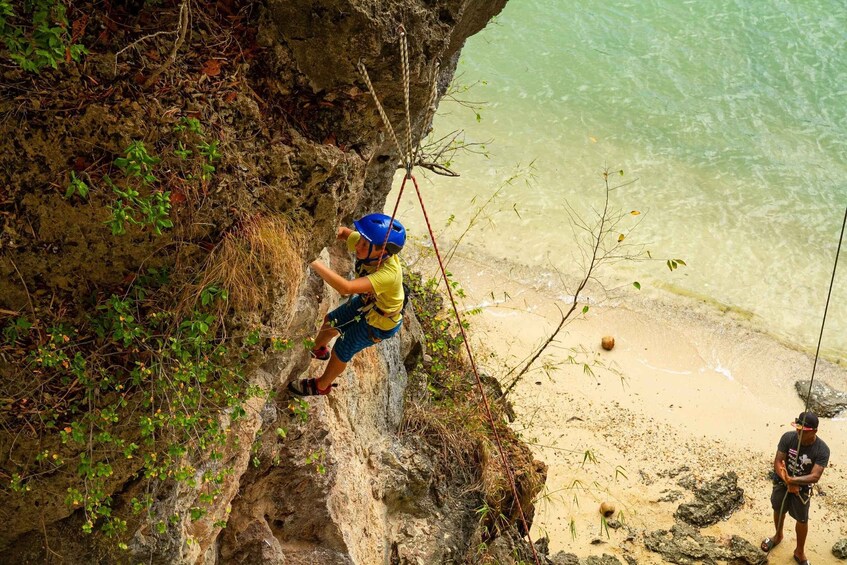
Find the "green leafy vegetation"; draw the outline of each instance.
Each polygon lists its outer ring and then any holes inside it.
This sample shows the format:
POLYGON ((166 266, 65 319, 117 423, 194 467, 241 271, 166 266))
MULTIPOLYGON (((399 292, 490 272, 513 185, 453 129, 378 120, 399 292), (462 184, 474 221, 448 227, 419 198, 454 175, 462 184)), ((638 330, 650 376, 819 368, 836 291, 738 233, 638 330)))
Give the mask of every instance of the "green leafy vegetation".
POLYGON ((0 0, 0 39, 5 47, 5 51, 0 51, 0 55, 12 60, 25 71, 37 73, 48 66, 55 69, 62 63, 79 62, 88 51, 83 45, 77 42, 82 26, 71 26, 67 18, 67 9, 61 0, 30 0, 15 4, 8 0, 0 0))
POLYGON ((88 185, 81 179, 77 177, 75 172, 71 171, 71 178, 67 190, 65 194, 65 198, 70 199, 74 194, 79 195, 80 198, 84 199, 88 197, 89 189, 88 185))
MULTIPOLYGON (((14 474, 9 488, 25 493, 37 487, 40 474, 73 471, 80 482, 67 490, 65 502, 71 508, 83 508, 86 518, 83 529, 88 534, 97 527, 108 536, 120 535, 126 528, 126 520, 112 515, 111 487, 116 471, 153 480, 176 480, 198 490, 200 502, 211 503, 229 471, 220 464, 221 448, 227 443, 227 430, 219 415, 224 412, 232 423, 243 416, 245 399, 266 393, 246 385, 242 371, 248 353, 234 353, 213 313, 218 301, 226 301, 226 292, 213 288, 205 289, 203 302, 180 318, 150 297, 165 290, 169 282, 168 272, 149 270, 124 296, 112 295, 102 300, 91 319, 77 327, 40 320, 33 323, 18 317, 3 329, 4 349, 25 354, 24 365, 47 388, 29 424, 48 436, 44 443, 51 446, 49 434, 55 434, 54 446, 39 453, 31 465, 14 474), (214 463, 201 473, 187 462, 198 454, 214 463)), ((150 507, 152 499, 133 499, 132 510, 139 513, 150 507)), ((191 509, 191 519, 196 520, 206 512, 200 507, 191 509)))
POLYGON ((107 223, 111 229, 113 235, 125 235, 127 224, 142 226, 151 226, 156 234, 160 235, 163 229, 174 227, 170 218, 171 204, 169 191, 150 190, 158 180, 153 173, 153 167, 162 161, 157 157, 149 155, 143 141, 133 141, 126 150, 125 157, 115 158, 114 165, 123 172, 125 179, 122 187, 115 184, 108 175, 103 178, 119 198, 110 208, 112 217, 107 223), (142 196, 142 191, 147 194, 142 196))
MULTIPOLYGON (((84 301, 87 307, 74 313, 62 308, 34 308, 31 316, 10 317, 0 329, 0 356, 15 370, 10 379, 35 386, 23 386, 0 404, 0 421, 7 427, 24 429, 38 436, 43 448, 29 460, 10 461, 0 472, 4 487, 22 496, 55 496, 84 515, 82 531, 116 537, 119 548, 128 546, 120 537, 128 530, 129 512, 115 513, 114 488, 133 479, 152 484, 174 481, 196 491, 196 503, 185 516, 194 522, 204 518, 232 469, 222 461, 231 426, 245 416, 245 401, 268 393, 248 384, 244 373, 254 354, 286 351, 301 341, 266 335, 267 331, 242 327, 235 335, 223 322, 223 313, 231 308, 256 306, 264 276, 272 276, 289 299, 298 290, 299 259, 283 218, 257 216, 238 224, 198 271, 189 273, 166 267, 150 267, 126 277, 122 288, 94 289, 84 301), (55 474, 73 477, 65 493, 39 492, 55 474), (205 461, 201 470, 191 462, 205 461)), ((164 189, 161 176, 184 191, 189 184, 202 191, 222 156, 216 141, 204 139, 204 128, 196 118, 181 118, 174 128, 175 139, 160 142, 157 156, 140 140, 132 141, 101 178, 108 194, 92 182, 88 172, 71 172, 64 198, 78 203, 91 199, 105 204, 111 218, 106 222, 113 236, 122 236, 135 227, 159 236, 174 226, 173 192, 164 189)), ((134 516, 152 512, 156 499, 152 486, 130 500, 127 509, 134 516)), ((155 532, 164 532, 182 519, 178 514, 155 522, 155 532)), ((308 462, 325 473, 325 456, 321 450, 308 462)), ((303 421, 308 417, 308 402, 295 405, 294 414, 303 421)))

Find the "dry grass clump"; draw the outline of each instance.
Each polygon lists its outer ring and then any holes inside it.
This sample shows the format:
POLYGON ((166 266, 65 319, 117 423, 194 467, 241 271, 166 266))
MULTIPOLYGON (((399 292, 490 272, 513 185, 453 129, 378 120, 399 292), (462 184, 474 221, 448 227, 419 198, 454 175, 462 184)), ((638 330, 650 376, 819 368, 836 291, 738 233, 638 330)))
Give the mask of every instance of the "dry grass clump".
POLYGON ((479 485, 479 468, 482 452, 481 446, 487 442, 485 435, 479 432, 473 432, 461 412, 466 412, 455 406, 450 408, 409 399, 406 404, 400 435, 413 435, 421 439, 437 453, 437 463, 443 475, 449 479, 456 479, 465 484, 472 485, 476 489, 479 485))
POLYGON ((284 218, 277 216, 258 216, 243 222, 240 227, 228 233, 209 255, 195 299, 199 297, 202 289, 216 283, 228 292, 230 305, 240 310, 254 310, 270 299, 281 297, 286 305, 293 305, 304 274, 300 252, 302 238, 291 229, 284 218))

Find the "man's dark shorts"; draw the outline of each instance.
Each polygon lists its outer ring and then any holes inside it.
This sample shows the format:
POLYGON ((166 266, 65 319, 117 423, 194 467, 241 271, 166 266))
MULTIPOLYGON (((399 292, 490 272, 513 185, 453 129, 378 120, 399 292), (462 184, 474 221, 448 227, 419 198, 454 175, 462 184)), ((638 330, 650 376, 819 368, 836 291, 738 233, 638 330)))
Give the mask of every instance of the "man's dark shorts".
POLYGON ((774 485, 771 499, 772 507, 776 513, 781 509, 783 513, 787 511, 792 518, 801 523, 808 522, 811 495, 810 491, 801 491, 802 497, 795 494, 789 494, 786 498, 787 487, 781 483, 774 485), (782 504, 785 496, 785 504, 783 508, 782 504))

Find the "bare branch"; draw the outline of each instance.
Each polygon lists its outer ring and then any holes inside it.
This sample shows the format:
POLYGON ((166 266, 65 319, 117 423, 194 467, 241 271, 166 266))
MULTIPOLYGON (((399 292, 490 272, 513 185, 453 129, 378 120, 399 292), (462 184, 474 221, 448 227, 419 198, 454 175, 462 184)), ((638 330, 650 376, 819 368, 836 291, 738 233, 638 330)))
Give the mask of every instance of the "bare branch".
MULTIPOLYGON (((590 281, 596 283, 605 290, 604 286, 597 277, 597 271, 605 264, 621 260, 638 258, 641 254, 639 247, 625 242, 626 238, 621 239, 617 229, 627 214, 623 212, 610 210, 610 195, 613 190, 632 183, 632 181, 614 187, 610 186, 608 168, 603 173, 605 189, 602 210, 592 208, 592 212, 597 215, 597 222, 591 225, 577 213, 569 203, 565 202, 565 210, 569 218, 572 232, 577 242, 584 241, 586 245, 579 245, 585 271, 574 293, 570 308, 564 313, 559 309, 561 318, 556 327, 525 361, 512 380, 503 390, 501 397, 507 396, 540 357, 554 342, 568 322, 578 306, 580 297, 590 281), (634 253, 626 250, 634 248, 639 248, 634 253)), ((505 378, 516 372, 514 367, 505 376, 505 378)), ((561 274, 556 270, 560 280, 564 284, 561 274)), ((633 227, 627 231, 632 233, 633 227)))
POLYGON ((423 168, 429 170, 434 173, 439 175, 451 177, 457 177, 461 175, 455 172, 448 168, 444 166, 437 163, 423 162, 419 161, 415 163, 415 166, 423 168))
POLYGON ((185 39, 188 30, 190 26, 190 9, 189 4, 190 0, 184 0, 180 6, 179 19, 179 25, 177 29, 178 35, 170 54, 163 64, 157 68, 143 84, 145 90, 154 84, 158 78, 176 59, 177 54, 185 39))
POLYGON ((117 71, 118 59, 121 54, 129 49, 134 47, 138 44, 161 35, 178 35, 179 29, 172 31, 161 31, 150 34, 138 39, 116 52, 115 57, 114 72, 117 76, 117 71))

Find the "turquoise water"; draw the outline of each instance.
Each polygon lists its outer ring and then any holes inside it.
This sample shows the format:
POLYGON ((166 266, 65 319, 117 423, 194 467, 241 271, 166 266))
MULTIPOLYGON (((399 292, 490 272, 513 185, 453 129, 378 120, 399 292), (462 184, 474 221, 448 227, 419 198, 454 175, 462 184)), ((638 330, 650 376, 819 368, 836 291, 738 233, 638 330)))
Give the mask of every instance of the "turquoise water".
MULTIPOLYGON (((750 0, 699 2, 666 0, 618 2, 511 0, 498 18, 465 45, 456 82, 474 87, 457 98, 485 102, 479 122, 472 111, 446 99, 435 121, 436 136, 463 129, 468 142, 485 142, 489 155, 458 154, 451 165, 463 175, 457 179, 430 176, 420 181, 430 214, 441 228, 452 214, 456 218, 444 237, 456 236, 470 220, 476 207, 518 169, 534 162, 534 178, 524 174, 502 190, 477 223, 464 240, 467 250, 573 273, 578 261, 564 203, 584 214, 603 203, 603 167, 626 172, 614 182, 635 181, 613 192, 613 207, 643 212, 623 219, 624 234, 637 218, 642 222, 627 240, 643 244, 658 261, 620 264, 615 276, 672 292, 703 297, 749 313, 756 324, 803 348, 815 347, 847 199, 847 9, 841 0, 768 1, 750 0), (662 266, 665 258, 683 258, 688 266, 673 272, 662 266)), ((844 260, 837 276, 823 345, 830 357, 847 352, 847 264, 844 260)), ((423 230, 410 194, 400 210, 415 232, 423 230)))

